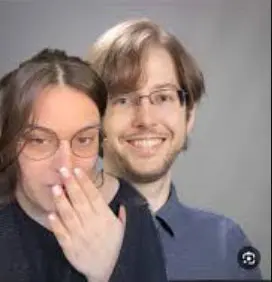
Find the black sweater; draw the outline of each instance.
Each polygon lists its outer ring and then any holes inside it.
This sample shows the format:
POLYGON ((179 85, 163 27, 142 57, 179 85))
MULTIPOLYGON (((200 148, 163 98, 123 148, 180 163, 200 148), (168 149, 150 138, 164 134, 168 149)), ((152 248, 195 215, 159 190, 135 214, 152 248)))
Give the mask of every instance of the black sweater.
MULTIPOLYGON (((0 282, 86 282, 86 278, 79 274, 66 259, 58 243, 53 234, 30 218, 25 213, 16 202, 9 204, 0 210, 0 282)), ((121 204, 125 205, 127 216, 126 230, 122 247, 118 260, 113 273, 109 282, 167 282, 166 275, 162 252, 160 244, 150 211, 147 204, 134 188, 122 180, 120 180, 120 187, 110 206, 116 215, 120 205, 121 204)))

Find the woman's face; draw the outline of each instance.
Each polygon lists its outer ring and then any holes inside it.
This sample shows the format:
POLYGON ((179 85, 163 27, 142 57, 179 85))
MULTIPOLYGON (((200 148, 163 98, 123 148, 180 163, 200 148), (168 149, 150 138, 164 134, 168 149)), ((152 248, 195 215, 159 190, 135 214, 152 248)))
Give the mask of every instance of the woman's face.
POLYGON ((95 167, 98 157, 99 137, 98 130, 92 127, 100 124, 100 117, 98 109, 93 101, 86 95, 80 91, 65 85, 59 85, 50 87, 42 91, 34 104, 33 111, 33 115, 35 118, 34 126, 40 127, 37 129, 30 128, 24 136, 23 140, 25 145, 18 159, 21 173, 16 195, 24 198, 25 203, 46 212, 54 210, 54 205, 52 199, 52 186, 56 184, 62 185, 59 169, 65 167, 69 169, 80 168, 92 177, 95 172, 95 167))

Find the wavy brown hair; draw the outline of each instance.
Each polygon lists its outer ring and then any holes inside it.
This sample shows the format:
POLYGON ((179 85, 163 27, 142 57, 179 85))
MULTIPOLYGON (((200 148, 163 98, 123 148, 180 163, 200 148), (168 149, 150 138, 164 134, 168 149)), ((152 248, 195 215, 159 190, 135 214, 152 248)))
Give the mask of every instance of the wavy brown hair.
POLYGON ((5 75, 0 81, 0 203, 8 201, 13 198, 15 189, 20 176, 20 170, 17 159, 20 152, 18 152, 18 141, 21 135, 23 134, 30 119, 34 102, 43 90, 49 86, 64 84, 85 93, 88 97, 92 99, 98 108, 100 115, 103 116, 106 107, 107 99, 107 91, 104 83, 90 66, 90 64, 77 57, 69 56, 63 51, 54 49, 44 49, 33 57, 20 64, 18 68, 5 75))
POLYGON ((105 83, 108 89, 109 95, 114 95, 118 93, 125 93, 133 91, 141 86, 143 75, 143 65, 144 55, 148 48, 154 46, 163 47, 170 55, 174 63, 178 80, 181 88, 185 90, 189 96, 187 103, 188 110, 192 109, 195 104, 199 102, 205 91, 205 88, 203 75, 195 60, 182 44, 175 36, 164 30, 157 24, 147 19, 138 19, 125 21, 113 27, 100 36, 91 48, 88 59, 101 77, 105 83))

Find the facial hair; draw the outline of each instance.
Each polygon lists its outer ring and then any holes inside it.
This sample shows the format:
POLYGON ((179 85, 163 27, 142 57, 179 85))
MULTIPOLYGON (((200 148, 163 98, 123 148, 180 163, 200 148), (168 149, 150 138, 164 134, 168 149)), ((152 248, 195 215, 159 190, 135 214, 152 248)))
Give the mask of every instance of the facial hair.
POLYGON ((183 151, 187 150, 188 142, 188 138, 187 135, 184 141, 176 150, 171 152, 164 157, 163 164, 157 169, 150 172, 141 172, 136 169, 121 155, 113 149, 108 146, 105 154, 110 161, 112 170, 111 173, 117 177, 121 177, 133 183, 144 184, 155 182, 165 176, 171 168, 178 155, 183 151))

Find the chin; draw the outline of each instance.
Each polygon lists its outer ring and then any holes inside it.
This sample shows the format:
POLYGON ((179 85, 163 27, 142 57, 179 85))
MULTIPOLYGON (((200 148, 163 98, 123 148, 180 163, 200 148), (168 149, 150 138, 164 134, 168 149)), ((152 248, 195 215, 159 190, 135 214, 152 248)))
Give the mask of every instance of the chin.
POLYGON ((37 208, 41 211, 46 213, 55 212, 56 210, 55 205, 53 201, 53 198, 49 195, 44 195, 44 197, 42 198, 39 197, 38 199, 36 198, 34 203, 36 207, 37 208))
POLYGON ((165 176, 168 172, 169 171, 168 167, 165 167, 159 170, 158 169, 154 170, 144 170, 146 171, 141 170, 141 171, 137 170, 129 169, 131 170, 126 170, 125 174, 127 175, 130 180, 136 183, 149 183, 154 182, 160 179, 165 176))

